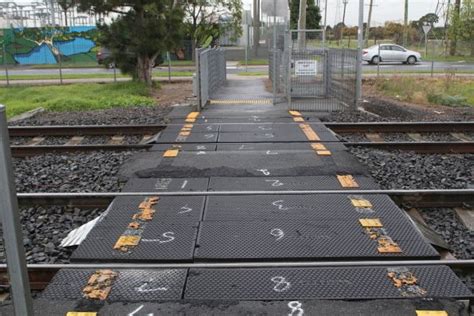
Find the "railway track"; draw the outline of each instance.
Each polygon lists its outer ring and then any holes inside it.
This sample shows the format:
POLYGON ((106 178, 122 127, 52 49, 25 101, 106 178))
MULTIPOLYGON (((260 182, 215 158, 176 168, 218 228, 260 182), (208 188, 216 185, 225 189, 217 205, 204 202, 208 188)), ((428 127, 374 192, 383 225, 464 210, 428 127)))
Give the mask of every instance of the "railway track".
MULTIPOLYGON (((145 150, 151 148, 151 142, 155 135, 171 125, 105 125, 101 126, 17 126, 9 127, 10 136, 13 140, 23 138, 22 144, 12 144, 11 149, 13 157, 23 157, 52 152, 62 153, 67 152, 112 151, 145 150), (47 138, 62 137, 63 144, 47 144, 47 138), (88 137, 103 137, 101 143, 88 143, 88 137), (131 144, 126 140, 126 135, 136 136, 131 144)), ((381 149, 407 150, 422 153, 474 153, 474 141, 466 132, 474 132, 474 122, 411 122, 407 123, 389 122, 377 122, 375 123, 326 123, 325 125, 336 133, 353 133, 366 134, 370 141, 347 141, 343 143, 347 146, 360 146, 381 149), (428 132, 449 133, 455 141, 426 141, 419 133, 430 133, 428 132), (408 133, 415 138, 414 141, 384 141, 382 133, 408 133)))

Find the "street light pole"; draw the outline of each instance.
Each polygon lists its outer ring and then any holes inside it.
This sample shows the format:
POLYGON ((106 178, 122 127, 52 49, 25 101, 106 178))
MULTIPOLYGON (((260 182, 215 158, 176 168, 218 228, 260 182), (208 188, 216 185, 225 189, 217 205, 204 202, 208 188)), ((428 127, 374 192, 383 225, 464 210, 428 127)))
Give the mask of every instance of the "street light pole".
POLYGON ((362 94, 362 58, 363 36, 363 28, 364 6, 364 0, 359 0, 359 8, 358 31, 358 45, 357 59, 356 92, 356 102, 355 107, 361 102, 362 94))

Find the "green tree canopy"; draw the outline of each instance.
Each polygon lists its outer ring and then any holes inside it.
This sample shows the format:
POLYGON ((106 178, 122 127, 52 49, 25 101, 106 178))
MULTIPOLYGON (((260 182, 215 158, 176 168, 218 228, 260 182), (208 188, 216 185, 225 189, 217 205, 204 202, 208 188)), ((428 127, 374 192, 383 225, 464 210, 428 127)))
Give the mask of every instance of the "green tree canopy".
MULTIPOLYGON (((307 0, 306 17, 306 29, 319 29, 321 20, 320 9, 316 5, 314 0, 307 0)), ((299 0, 289 0, 290 12, 290 29, 298 29, 299 7, 299 0)))
POLYGON ((451 55, 455 55, 457 52, 457 40, 468 42, 470 44, 471 56, 474 56, 474 0, 464 0, 461 6, 458 14, 454 9, 452 12, 450 20, 449 35, 451 39, 451 55))
POLYGON ((176 0, 143 0, 137 1, 115 0, 78 0, 79 6, 84 11, 92 11, 98 13, 105 13, 114 12, 120 15, 109 24, 98 24, 99 34, 98 42, 111 51, 113 60, 122 71, 132 75, 134 79, 152 86, 152 70, 159 57, 165 52, 179 47, 182 37, 184 12, 182 7, 176 0))

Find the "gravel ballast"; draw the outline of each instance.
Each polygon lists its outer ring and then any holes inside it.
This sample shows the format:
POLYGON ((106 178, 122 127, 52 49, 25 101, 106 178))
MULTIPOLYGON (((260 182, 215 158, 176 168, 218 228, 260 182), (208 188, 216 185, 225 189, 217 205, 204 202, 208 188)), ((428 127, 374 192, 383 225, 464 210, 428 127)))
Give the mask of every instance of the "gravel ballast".
POLYGON ((474 185, 474 154, 457 155, 428 154, 417 154, 412 152, 400 151, 386 151, 359 147, 355 147, 350 149, 353 154, 365 165, 369 168, 370 173, 383 189, 455 189, 472 188, 474 185))

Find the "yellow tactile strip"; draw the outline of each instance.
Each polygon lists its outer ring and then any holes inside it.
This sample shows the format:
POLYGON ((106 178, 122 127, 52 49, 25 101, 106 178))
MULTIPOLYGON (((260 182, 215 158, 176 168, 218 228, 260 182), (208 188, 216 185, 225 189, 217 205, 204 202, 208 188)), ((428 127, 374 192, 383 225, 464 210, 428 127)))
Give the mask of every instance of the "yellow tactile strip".
POLYGON ((355 179, 352 175, 337 175, 337 178, 340 183, 342 187, 347 188, 358 188, 359 186, 355 179))
POLYGON ((324 144, 320 143, 312 143, 311 145, 313 149, 316 153, 317 155, 322 156, 330 156, 332 155, 331 151, 330 151, 326 148, 324 144))
POLYGON ((231 105, 250 104, 272 104, 272 99, 216 99, 214 100, 210 100, 210 104, 218 104, 231 105))
POLYGON ((85 298, 89 299, 106 300, 111 290, 114 280, 118 277, 118 273, 108 269, 104 269, 102 270, 98 270, 93 274, 90 277, 86 286, 84 287, 83 292, 85 298))
POLYGON ((318 135, 312 128, 309 124, 303 123, 298 125, 306 136, 308 140, 313 141, 320 141, 320 137, 318 135))

